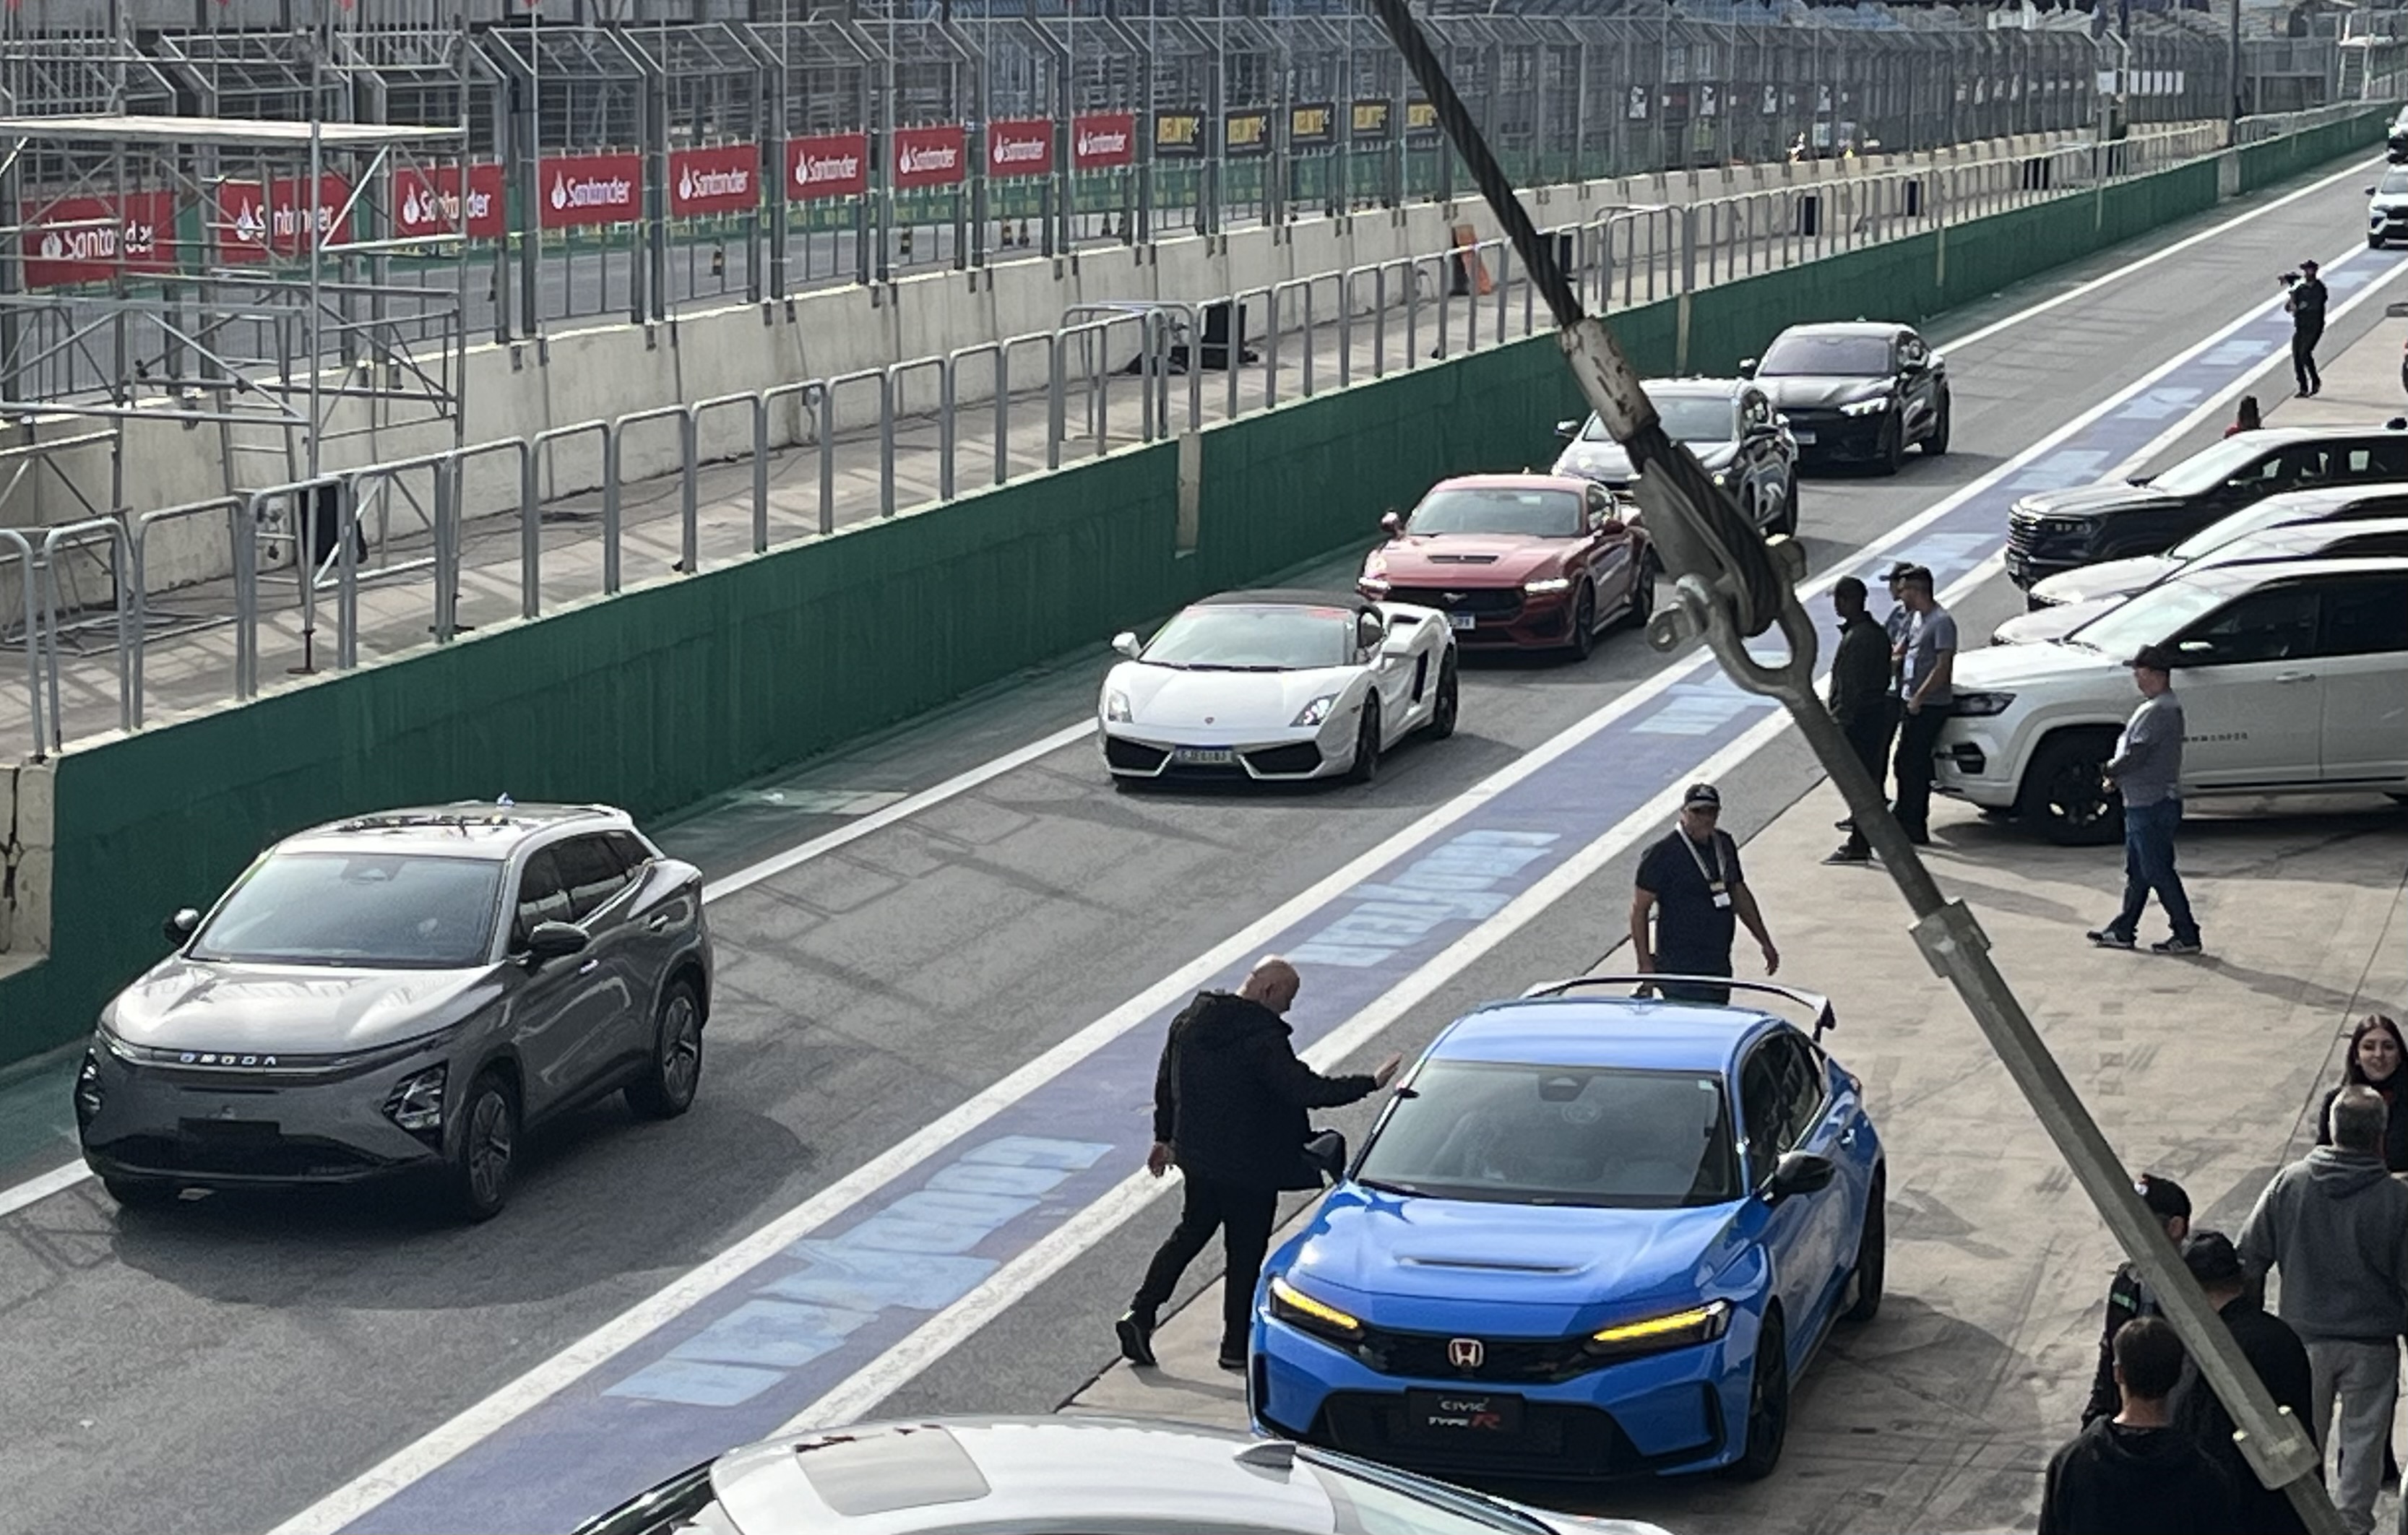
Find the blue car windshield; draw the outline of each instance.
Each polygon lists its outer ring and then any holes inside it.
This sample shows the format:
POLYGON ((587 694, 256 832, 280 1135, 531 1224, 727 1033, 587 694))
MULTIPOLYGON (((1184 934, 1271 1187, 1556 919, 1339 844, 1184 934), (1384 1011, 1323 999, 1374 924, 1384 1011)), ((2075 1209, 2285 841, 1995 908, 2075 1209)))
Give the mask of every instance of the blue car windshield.
POLYGON ((1717 1073, 1440 1060, 1426 1063, 1393 1108, 1356 1169, 1358 1181, 1407 1193, 1447 1198, 1609 1208, 1684 1208, 1721 1203, 1740 1197, 1740 1179, 1722 1083, 1717 1073))
POLYGON ((272 855, 244 879, 195 938, 188 953, 194 960, 245 964, 286 964, 372 968, 465 968, 485 964, 503 865, 496 860, 386 854, 288 853, 272 855))

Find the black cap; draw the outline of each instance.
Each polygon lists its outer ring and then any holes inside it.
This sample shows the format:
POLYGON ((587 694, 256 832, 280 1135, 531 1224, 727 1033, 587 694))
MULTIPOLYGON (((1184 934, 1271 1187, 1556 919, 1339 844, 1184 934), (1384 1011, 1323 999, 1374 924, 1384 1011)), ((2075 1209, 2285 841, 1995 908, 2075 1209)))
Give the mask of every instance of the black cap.
POLYGON ((1706 806, 1719 809, 1721 805, 1720 794, 1714 785, 1701 782, 1690 784, 1684 792, 1683 802, 1684 807, 1706 806))
POLYGON ((2178 1184, 2161 1175, 2143 1174, 2136 1180, 2135 1186, 2148 1208, 2162 1220, 2179 1217, 2187 1220, 2193 1212, 2189 1197, 2178 1184))
POLYGON ((2154 644, 2141 646, 2128 664, 2132 667, 2169 672, 2174 668, 2175 662, 2172 653, 2161 646, 2154 644))
POLYGON ((2319 269, 2319 265, 2315 259, 2304 259, 2299 265, 2302 271, 2313 272, 2319 269))
POLYGON ((2190 1236, 2182 1245, 2181 1255, 2191 1275, 2203 1286, 2240 1283, 2245 1277, 2243 1264, 2231 1241, 2221 1232, 2202 1231, 2190 1236))
POLYGON ((1911 562, 1901 560, 1894 564, 1885 574, 1884 579, 1885 582, 1895 582, 1914 575, 1920 567, 1911 562))

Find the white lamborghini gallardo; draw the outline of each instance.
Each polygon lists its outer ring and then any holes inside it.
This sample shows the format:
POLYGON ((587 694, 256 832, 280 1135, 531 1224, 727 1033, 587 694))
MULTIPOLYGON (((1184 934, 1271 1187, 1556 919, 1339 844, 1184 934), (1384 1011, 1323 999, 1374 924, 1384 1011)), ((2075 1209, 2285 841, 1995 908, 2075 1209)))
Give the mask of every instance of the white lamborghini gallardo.
POLYGON ((1341 774, 1360 783, 1375 777, 1382 753, 1417 729, 1442 739, 1455 729, 1459 693, 1455 643, 1445 615, 1431 609, 1318 592, 1254 591, 1217 595, 1186 608, 1142 645, 1134 634, 1118 635, 1113 647, 1125 657, 1105 679, 1098 706, 1104 758, 1118 786, 1164 778, 1303 780, 1341 774))

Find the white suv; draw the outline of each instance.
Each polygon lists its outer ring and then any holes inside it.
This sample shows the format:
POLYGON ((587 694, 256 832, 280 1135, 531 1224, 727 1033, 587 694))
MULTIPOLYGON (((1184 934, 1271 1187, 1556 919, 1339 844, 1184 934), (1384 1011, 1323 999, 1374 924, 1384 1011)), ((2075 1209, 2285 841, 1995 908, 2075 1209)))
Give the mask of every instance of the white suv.
POLYGON ((2121 837, 2121 806, 2100 787, 2100 768, 2138 699, 2128 666, 2143 644, 2165 645, 2179 658, 2174 681, 2186 717, 2185 796, 2379 790, 2408 800, 2408 558, 2389 556, 2233 566, 2179 573, 2060 639, 1960 653, 1955 676, 1956 705, 1939 739, 1936 787, 1995 812, 2014 814, 2060 843, 2105 842, 2121 837))

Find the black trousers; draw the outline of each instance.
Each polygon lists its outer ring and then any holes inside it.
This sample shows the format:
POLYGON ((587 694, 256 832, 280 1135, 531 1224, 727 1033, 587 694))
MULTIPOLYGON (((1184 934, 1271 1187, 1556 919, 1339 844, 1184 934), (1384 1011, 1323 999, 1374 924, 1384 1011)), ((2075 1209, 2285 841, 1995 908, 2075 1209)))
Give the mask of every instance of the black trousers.
POLYGON ((2319 323, 2313 325, 2295 325, 2291 351, 2298 388, 2302 394, 2320 389, 2321 380, 2314 354, 2324 330, 2323 324, 2319 323))
MULTIPOLYGON (((1896 726, 1896 700, 1887 700, 1882 708, 1860 714, 1856 720, 1843 724, 1843 732, 1879 793, 1885 778, 1890 745, 1896 726)), ((1852 818, 1843 852, 1852 858, 1868 856, 1870 849, 1864 834, 1852 818)))
POLYGON ((1238 1185, 1189 1173, 1184 1175, 1182 1210, 1177 1225, 1154 1255, 1130 1308, 1139 1321, 1151 1328, 1189 1264, 1202 1252, 1217 1230, 1223 1234, 1226 1261, 1221 1352, 1226 1356, 1243 1356, 1249 1344, 1254 1293, 1276 1218, 1278 1190, 1238 1185))
POLYGON ((1894 813, 1903 828, 1914 838, 1928 838, 1928 809, 1934 772, 1934 750, 1948 715, 1946 705, 1928 705, 1918 711, 1905 713, 1901 719, 1895 761, 1896 785, 1894 813))

